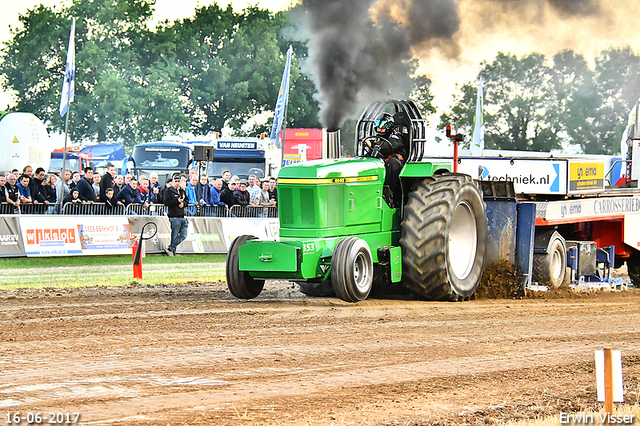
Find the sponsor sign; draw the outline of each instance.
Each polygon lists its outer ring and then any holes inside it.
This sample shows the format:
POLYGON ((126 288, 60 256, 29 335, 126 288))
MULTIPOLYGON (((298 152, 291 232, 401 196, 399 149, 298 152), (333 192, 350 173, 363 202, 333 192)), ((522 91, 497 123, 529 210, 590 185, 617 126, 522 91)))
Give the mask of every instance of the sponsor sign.
POLYGON ((611 197, 589 198, 574 200, 558 201, 548 202, 544 219, 550 221, 558 221, 577 220, 591 218, 605 218, 613 216, 620 216, 640 213, 640 197, 611 197))
POLYGON ((235 141, 217 141, 217 149, 222 149, 245 150, 257 150, 257 142, 235 141))
MULTIPOLYGON (((227 253, 227 248, 222 236, 222 231, 220 219, 203 217, 188 217, 188 232, 187 237, 177 248, 177 253, 227 253)), ((171 229, 169 219, 163 216, 151 217, 139 217, 130 217, 131 234, 138 237, 143 226, 148 222, 154 222, 157 227, 157 233, 152 239, 144 241, 145 249, 146 253, 157 253, 161 252, 170 245, 171 239, 171 229)), ((237 224, 240 229, 243 229, 243 225, 237 224)))
POLYGON ((286 166, 302 162, 301 154, 284 154, 283 159, 283 167, 286 166))
POLYGON ((20 225, 17 216, 0 216, 0 257, 20 257, 25 256, 25 250, 20 231, 20 225))
POLYGON ((183 244, 187 245, 191 244, 190 252, 195 253, 223 253, 227 251, 226 246, 222 238, 222 229, 221 222, 215 219, 199 218, 190 218, 187 238, 183 244))
MULTIPOLYGON (((133 216, 129 218, 122 216, 107 217, 37 216, 26 216, 0 216, 0 257, 90 255, 131 254, 131 237, 139 237, 142 227, 149 222, 154 222, 157 226, 157 234, 149 240, 144 240, 144 251, 150 253, 160 253, 169 245, 171 237, 170 221, 164 216, 133 216)), ((277 239, 279 230, 279 222, 277 218, 270 219, 258 218, 228 218, 190 217, 187 239, 178 247, 178 253, 226 253, 234 238, 241 235, 253 235, 260 239, 273 240, 277 239)))
POLYGON ((130 253, 130 236, 128 219, 124 216, 104 217, 63 217, 49 216, 45 219, 41 216, 20 216, 19 220, 26 256, 88 255, 123 254, 130 253))
MULTIPOLYGON (((141 230, 144 225, 149 222, 153 222, 157 227, 157 234, 148 240, 144 240, 144 249, 146 253, 159 253, 169 246, 171 235, 170 223, 167 217, 161 216, 130 216, 129 220, 131 235, 139 239, 141 230)), ((147 227, 148 230, 151 227, 147 227)))
POLYGON ((223 236, 223 240, 226 246, 224 250, 225 254, 235 238, 242 235, 252 235, 262 240, 277 240, 279 233, 279 219, 275 218, 274 219, 232 218, 220 218, 220 220, 223 236))
POLYGON ((604 167, 604 162, 601 161, 585 162, 570 161, 569 166, 569 193, 576 192, 588 192, 604 190, 604 176, 605 172, 604 167))
POLYGON ((567 193, 567 162, 563 160, 537 159, 502 158, 460 158, 457 172, 469 174, 475 179, 489 181, 510 181, 514 183, 515 193, 534 194, 550 194, 563 195, 567 193))

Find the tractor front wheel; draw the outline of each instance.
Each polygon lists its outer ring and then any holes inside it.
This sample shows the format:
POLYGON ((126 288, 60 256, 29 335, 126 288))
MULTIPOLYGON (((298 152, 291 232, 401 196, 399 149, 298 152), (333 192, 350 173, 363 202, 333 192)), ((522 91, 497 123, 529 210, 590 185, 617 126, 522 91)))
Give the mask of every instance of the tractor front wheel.
POLYGON ((337 243, 333 252, 331 263, 331 281, 336 295, 341 299, 347 302, 357 302, 366 299, 371 291, 373 280, 373 263, 371 253, 368 244, 364 240, 354 237, 349 237, 341 240, 337 243))
POLYGON ((228 288, 232 295, 241 299, 251 299, 257 297, 263 289, 265 281, 263 280, 254 279, 248 272, 239 270, 239 260, 238 255, 239 247, 245 244, 249 240, 258 239, 254 236, 244 235, 236 238, 231 245, 227 256, 226 267, 226 275, 228 288))
POLYGON ((483 273, 487 232, 487 224, 486 211, 481 192, 470 176, 462 174, 447 173, 430 177, 416 184, 408 196, 408 201, 405 208, 400 242, 403 252, 403 281, 410 291, 427 300, 467 300, 475 294, 483 273))

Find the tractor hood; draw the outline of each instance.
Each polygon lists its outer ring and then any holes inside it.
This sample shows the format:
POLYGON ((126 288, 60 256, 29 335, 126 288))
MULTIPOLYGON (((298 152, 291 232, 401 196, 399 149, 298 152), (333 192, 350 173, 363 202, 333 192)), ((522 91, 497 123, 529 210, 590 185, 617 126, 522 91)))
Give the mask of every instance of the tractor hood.
POLYGON ((319 238, 350 235, 361 233, 381 232, 383 211, 388 209, 382 199, 382 193, 385 174, 384 164, 381 160, 372 158, 345 158, 309 161, 285 167, 278 173, 278 202, 280 225, 280 236, 292 238, 319 238))
POLYGON ((317 183, 338 183, 362 181, 373 181, 377 180, 383 183, 385 170, 383 161, 372 158, 344 158, 340 159, 330 159, 316 160, 299 163, 282 168, 278 175, 278 184, 285 183, 301 183, 297 179, 321 179, 326 181, 319 181, 309 182, 310 184, 317 183), (288 179, 296 179, 296 182, 288 182, 288 179), (354 179, 355 178, 369 178, 367 179, 354 179))

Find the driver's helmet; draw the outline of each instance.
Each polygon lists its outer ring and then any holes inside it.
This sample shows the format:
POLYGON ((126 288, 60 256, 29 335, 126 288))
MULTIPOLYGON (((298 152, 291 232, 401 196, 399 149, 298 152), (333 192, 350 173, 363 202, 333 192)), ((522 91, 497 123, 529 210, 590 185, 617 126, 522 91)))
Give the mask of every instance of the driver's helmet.
POLYGON ((374 128, 378 136, 385 136, 385 137, 389 135, 394 124, 393 117, 388 113, 384 112, 384 113, 379 114, 376 118, 374 122, 374 128))

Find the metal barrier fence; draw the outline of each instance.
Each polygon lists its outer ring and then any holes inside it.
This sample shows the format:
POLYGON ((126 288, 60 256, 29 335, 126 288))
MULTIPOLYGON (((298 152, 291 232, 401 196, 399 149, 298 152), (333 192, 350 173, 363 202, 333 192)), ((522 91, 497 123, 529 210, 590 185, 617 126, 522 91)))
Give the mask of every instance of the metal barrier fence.
MULTIPOLYGON (((118 215, 127 216, 132 215, 167 216, 168 206, 157 204, 145 206, 141 204, 132 204, 125 206, 108 207, 103 203, 88 204, 74 203, 64 203, 60 215, 118 215)), ((265 207, 261 206, 243 206, 237 205, 229 209, 219 206, 186 206, 187 216, 200 217, 232 217, 255 218, 278 218, 278 209, 274 206, 265 207)), ((58 214, 58 206, 41 204, 22 204, 20 208, 19 214, 58 214)), ((6 203, 0 203, 0 215, 12 215, 17 213, 13 205, 6 203)))
POLYGON ((29 204, 21 204, 17 212, 16 209, 13 205, 5 202, 0 204, 0 214, 11 214, 11 215, 19 213, 22 214, 38 214, 55 213, 55 205, 37 204, 27 203, 29 204))
POLYGON ((277 207, 273 206, 266 207, 262 206, 241 206, 237 205, 232 207, 229 212, 230 217, 260 218, 278 218, 278 211, 277 207))
POLYGON ((130 204, 126 207, 126 211, 125 215, 136 215, 159 216, 166 216, 167 214, 168 207, 164 205, 158 204, 152 204, 146 206, 142 204, 130 204))
POLYGON ((195 206, 191 206, 187 207, 187 213, 189 216, 202 217, 228 217, 228 208, 225 206, 210 206, 206 205, 202 206, 199 205, 195 206))
POLYGON ((103 203, 88 204, 76 203, 71 203, 69 202, 64 204, 61 214, 64 215, 126 215, 126 211, 125 207, 120 205, 113 207, 107 206, 103 203))
POLYGON ((2 202, 4 203, 0 203, 0 214, 3 215, 15 214, 15 209, 13 205, 9 204, 10 203, 2 202))

